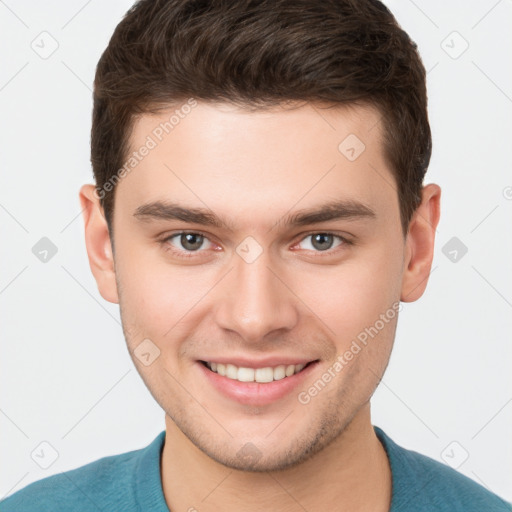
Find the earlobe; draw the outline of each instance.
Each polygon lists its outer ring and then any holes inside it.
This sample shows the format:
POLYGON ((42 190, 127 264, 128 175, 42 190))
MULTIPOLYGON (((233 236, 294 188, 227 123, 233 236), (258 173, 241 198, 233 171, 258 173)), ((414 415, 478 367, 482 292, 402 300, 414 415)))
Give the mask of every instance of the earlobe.
POLYGON ((84 222, 86 247, 91 270, 97 283, 98 289, 102 297, 106 300, 113 303, 119 303, 118 296, 112 247, 108 228, 99 199, 95 191, 95 185, 87 184, 80 187, 79 197, 81 205, 84 222))
POLYGON ((401 302, 412 302, 418 300, 423 294, 427 285, 433 260, 435 235, 440 216, 440 204, 441 188, 435 184, 430 184, 423 187, 421 203, 415 212, 410 223, 406 243, 401 295, 401 302))

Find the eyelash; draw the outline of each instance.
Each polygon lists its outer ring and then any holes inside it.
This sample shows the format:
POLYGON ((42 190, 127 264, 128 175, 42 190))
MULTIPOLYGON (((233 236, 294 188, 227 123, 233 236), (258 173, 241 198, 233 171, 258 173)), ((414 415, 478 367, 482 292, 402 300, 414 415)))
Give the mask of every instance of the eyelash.
MULTIPOLYGON (((206 240, 210 241, 206 234, 196 231, 181 231, 168 236, 161 240, 161 244, 165 246, 164 249, 172 253, 180 258, 193 258, 199 253, 203 252, 202 250, 192 251, 174 249, 168 242, 174 238, 183 235, 190 234, 202 236, 206 240)), ((313 251, 319 255, 314 257, 330 256, 338 252, 344 246, 349 246, 354 244, 354 242, 340 235, 326 231, 314 231, 303 236, 297 243, 299 243, 312 236, 320 234, 331 236, 339 239, 342 243, 333 249, 329 249, 325 251, 313 251)))

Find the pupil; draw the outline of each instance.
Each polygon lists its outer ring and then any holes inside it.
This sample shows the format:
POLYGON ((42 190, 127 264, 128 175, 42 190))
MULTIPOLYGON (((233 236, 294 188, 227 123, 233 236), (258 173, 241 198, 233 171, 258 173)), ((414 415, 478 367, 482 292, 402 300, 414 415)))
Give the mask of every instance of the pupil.
POLYGON ((321 234, 318 234, 314 235, 312 244, 316 249, 323 250, 329 249, 332 245, 333 241, 332 239, 332 235, 320 233, 321 234))
POLYGON ((181 238, 180 242, 184 248, 194 251, 200 248, 203 242, 203 238, 202 235, 192 234, 182 234, 180 238, 181 238))

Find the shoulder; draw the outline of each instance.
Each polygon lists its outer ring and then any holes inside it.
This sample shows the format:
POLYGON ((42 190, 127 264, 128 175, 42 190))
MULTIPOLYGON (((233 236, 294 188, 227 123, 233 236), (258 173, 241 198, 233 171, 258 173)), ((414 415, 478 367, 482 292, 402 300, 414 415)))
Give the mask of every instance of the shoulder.
POLYGON ((104 510, 107 505, 115 504, 122 505, 118 510, 133 510, 128 505, 134 502, 133 489, 130 481, 137 458, 137 452, 129 452, 123 454, 105 457, 75 469, 53 475, 32 483, 0 502, 0 509, 4 512, 16 511, 23 512, 35 511, 66 510, 71 512, 104 510))
POLYGON ((413 510, 417 512, 430 510, 456 512, 460 511, 469 512, 512 512, 512 504, 508 503, 476 482, 446 465, 417 452, 403 448, 395 443, 378 427, 374 427, 376 434, 386 450, 391 466, 393 482, 393 491, 391 512, 413 510))
POLYGON ((164 431, 148 446, 141 449, 102 458, 75 469, 56 474, 30 484, 0 502, 0 511, 5 512, 44 512, 48 511, 57 512, 61 511, 72 512, 93 512, 105 510, 122 510, 128 512, 139 510, 138 504, 141 466, 151 451, 157 449, 163 440, 164 431))

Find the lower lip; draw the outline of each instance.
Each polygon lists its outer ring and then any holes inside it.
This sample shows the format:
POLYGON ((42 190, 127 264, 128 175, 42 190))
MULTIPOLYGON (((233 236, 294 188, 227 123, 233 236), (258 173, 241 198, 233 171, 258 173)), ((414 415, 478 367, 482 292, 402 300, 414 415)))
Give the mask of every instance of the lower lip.
POLYGON ((210 370, 202 363, 198 361, 199 368, 208 380, 216 389, 229 398, 246 405, 268 405, 288 395, 304 381, 317 365, 318 361, 312 362, 300 372, 289 377, 267 383, 247 382, 242 382, 222 376, 210 370))

